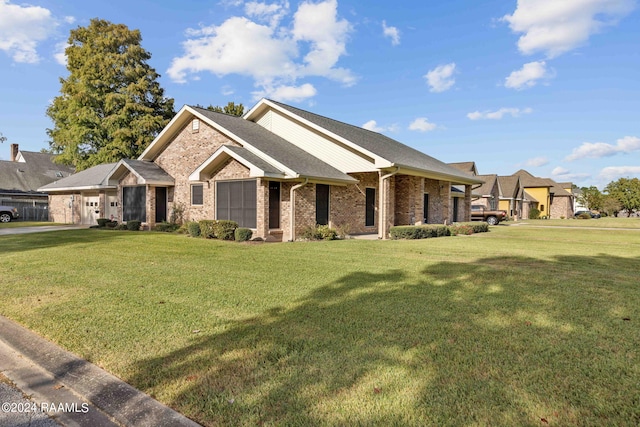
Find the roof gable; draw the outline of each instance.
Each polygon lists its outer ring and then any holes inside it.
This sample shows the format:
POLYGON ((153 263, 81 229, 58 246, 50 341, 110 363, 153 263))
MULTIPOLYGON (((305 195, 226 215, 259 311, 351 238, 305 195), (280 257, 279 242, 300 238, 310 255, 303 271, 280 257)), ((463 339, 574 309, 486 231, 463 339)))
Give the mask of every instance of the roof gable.
POLYGON ((243 117, 248 120, 255 120, 271 108, 275 109, 291 118, 324 134, 330 140, 336 141, 358 152, 363 156, 367 156, 373 159, 374 166, 379 169, 398 167, 427 174, 434 179, 452 180, 458 183, 473 184, 482 182, 449 165, 384 135, 322 116, 281 103, 271 100, 263 99, 243 117))
POLYGON ((138 184, 155 185, 174 185, 174 179, 158 165, 152 162, 128 159, 122 159, 116 164, 106 177, 107 182, 111 185, 118 185, 119 181, 129 173, 135 174, 138 184))

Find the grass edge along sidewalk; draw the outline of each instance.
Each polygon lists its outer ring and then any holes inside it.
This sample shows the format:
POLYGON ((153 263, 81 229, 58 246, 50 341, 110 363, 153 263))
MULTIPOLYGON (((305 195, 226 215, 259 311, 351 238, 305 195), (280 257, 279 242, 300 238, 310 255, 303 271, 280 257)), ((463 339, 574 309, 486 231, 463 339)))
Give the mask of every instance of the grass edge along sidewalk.
POLYGON ((543 418, 554 425, 624 424, 640 420, 638 372, 640 290, 636 287, 640 236, 636 233, 583 230, 496 227, 488 234, 417 241, 354 241, 248 245, 161 234, 86 230, 0 239, 0 249, 7 249, 0 272, 8 286, 0 288, 0 311, 89 360, 105 368, 154 397, 207 426, 234 422, 240 425, 457 424, 538 425, 543 418))

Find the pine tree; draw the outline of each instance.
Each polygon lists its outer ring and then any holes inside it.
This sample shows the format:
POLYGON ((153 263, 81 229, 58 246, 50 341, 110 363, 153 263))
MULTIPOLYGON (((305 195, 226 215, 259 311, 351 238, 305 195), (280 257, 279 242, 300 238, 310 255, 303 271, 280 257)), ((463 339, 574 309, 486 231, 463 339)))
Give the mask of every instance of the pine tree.
POLYGON ((71 31, 66 52, 69 77, 61 79, 61 95, 55 98, 46 112, 55 126, 48 130, 51 152, 58 154, 56 161, 73 166, 79 171, 98 164, 117 161, 123 158, 136 158, 174 116, 173 99, 164 97, 164 92, 157 81, 160 76, 147 62, 152 56, 141 46, 141 35, 139 30, 130 30, 127 26, 93 18, 88 27, 79 27, 71 31))

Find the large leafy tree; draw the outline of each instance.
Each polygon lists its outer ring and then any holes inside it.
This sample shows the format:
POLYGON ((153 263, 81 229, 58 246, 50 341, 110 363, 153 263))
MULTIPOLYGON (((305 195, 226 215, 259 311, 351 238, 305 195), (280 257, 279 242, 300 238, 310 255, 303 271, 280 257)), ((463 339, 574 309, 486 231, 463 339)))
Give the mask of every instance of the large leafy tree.
MULTIPOLYGON (((242 103, 236 104, 233 102, 228 102, 228 104, 223 107, 210 105, 205 109, 212 111, 240 117, 244 114, 244 106, 242 103)), ((201 106, 197 105, 199 108, 205 108, 201 106)))
POLYGON ((157 80, 160 76, 147 62, 151 56, 141 45, 141 35, 139 30, 130 30, 127 26, 93 18, 88 27, 79 27, 71 31, 66 52, 69 77, 61 79, 61 95, 56 97, 47 110, 47 115, 53 120, 54 128, 47 130, 50 140, 51 151, 57 155, 58 162, 75 166, 79 171, 102 163, 137 157, 164 127, 174 114, 173 99, 166 98, 157 80))
POLYGON ((627 215, 630 216, 633 211, 640 210, 640 179, 636 178, 621 178, 616 181, 611 182, 606 186, 604 191, 619 201, 621 208, 627 211, 627 215))
POLYGON ((584 206, 591 210, 602 210, 603 196, 599 189, 593 185, 589 187, 583 187, 580 189, 580 193, 577 197, 578 201, 584 206))

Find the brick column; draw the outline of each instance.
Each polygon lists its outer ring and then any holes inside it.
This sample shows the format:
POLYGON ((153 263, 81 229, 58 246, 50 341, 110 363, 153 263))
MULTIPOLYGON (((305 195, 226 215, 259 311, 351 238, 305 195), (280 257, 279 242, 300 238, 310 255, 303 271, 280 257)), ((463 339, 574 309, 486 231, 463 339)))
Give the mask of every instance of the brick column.
POLYGON ((471 221, 471 209, 472 189, 472 185, 465 185, 464 210, 465 209, 464 217, 464 221, 467 222, 471 221))

